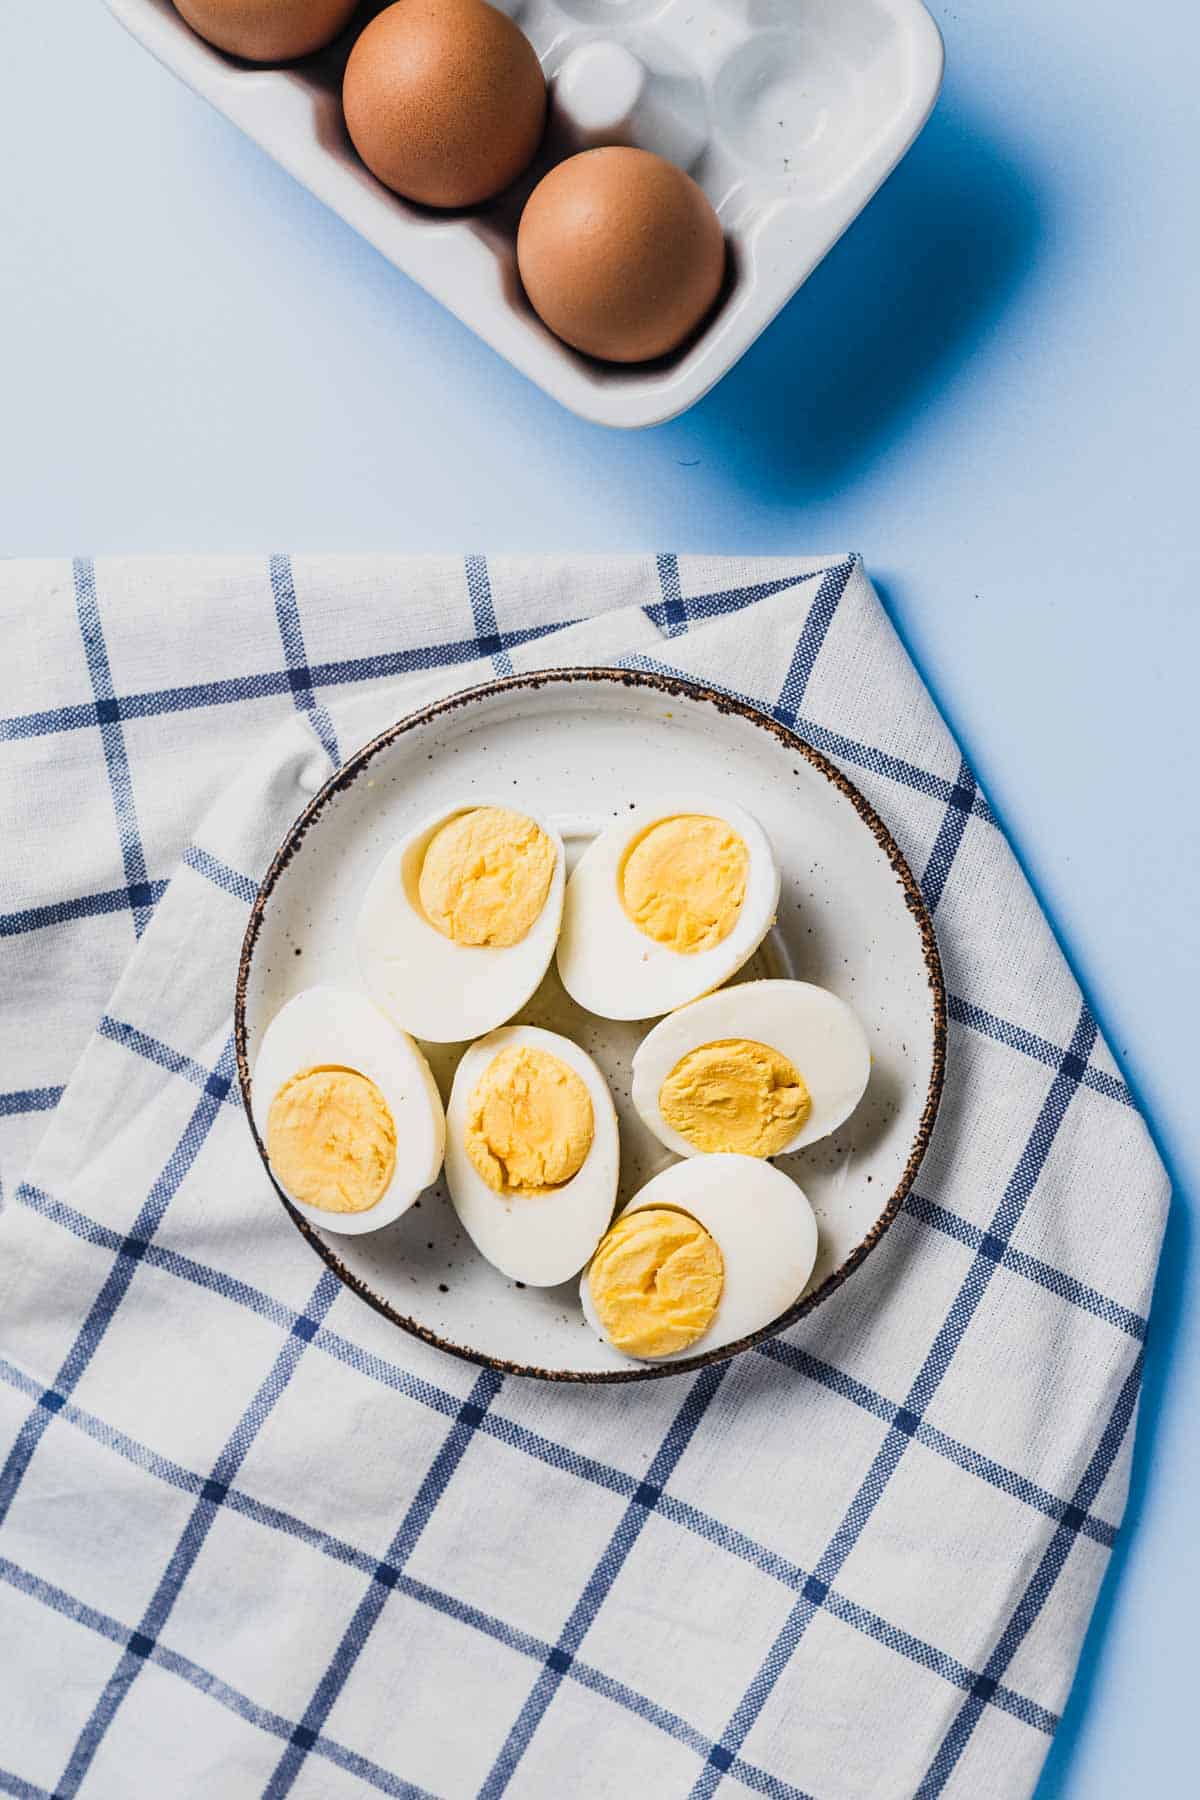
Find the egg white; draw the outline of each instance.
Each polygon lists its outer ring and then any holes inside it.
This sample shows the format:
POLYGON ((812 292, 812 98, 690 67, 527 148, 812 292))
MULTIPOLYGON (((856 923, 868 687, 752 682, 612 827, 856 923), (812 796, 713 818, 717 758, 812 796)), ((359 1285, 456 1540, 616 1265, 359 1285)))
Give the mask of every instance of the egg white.
POLYGON ((568 881, 557 954, 559 974, 568 993, 586 1010, 615 1021, 656 1017, 703 995, 730 978, 754 953, 776 919, 781 877, 769 840, 760 825, 739 806, 707 796, 670 796, 633 809, 599 835, 584 853, 568 881), (723 941, 709 949, 687 954, 658 943, 635 926, 622 905, 618 879, 629 846, 652 825, 682 814, 697 814, 722 819, 740 835, 748 851, 746 892, 735 926, 723 941))
POLYGON ((299 1214, 322 1231, 350 1236, 372 1232, 393 1223, 439 1175, 445 1147, 445 1113, 431 1070, 419 1048, 363 995, 319 985, 294 996, 274 1017, 264 1034, 251 1080, 251 1111, 258 1137, 266 1150, 269 1109, 279 1089, 294 1076, 312 1067, 335 1066, 354 1070, 375 1083, 390 1110, 396 1131, 396 1161, 391 1181, 375 1205, 363 1213, 339 1214, 309 1205, 291 1193, 272 1171, 276 1184, 299 1214))
POLYGON ((869 1079, 871 1063, 870 1043, 857 1016, 843 1000, 815 984, 786 980, 765 980, 743 983, 699 999, 658 1022, 644 1038, 632 1060, 631 1100, 642 1119, 663 1145, 688 1159, 703 1154, 663 1118, 658 1099, 664 1082, 682 1058, 702 1045, 726 1039, 749 1039, 772 1047, 790 1059, 808 1088, 813 1105, 804 1123, 776 1155, 788 1154, 831 1134, 849 1117, 861 1099, 869 1079))
POLYGON ((591 1058, 572 1041, 552 1032, 527 1025, 502 1027, 468 1048, 456 1072, 447 1110, 446 1181, 452 1203, 463 1226, 482 1255, 505 1275, 533 1287, 554 1286, 573 1277, 590 1257, 610 1221, 616 1198, 619 1164, 617 1115, 605 1078, 591 1058), (489 1187, 471 1162, 465 1143, 470 1096, 494 1057, 509 1047, 538 1048, 562 1060, 582 1078, 592 1100, 594 1135, 588 1154, 575 1176, 559 1187, 538 1193, 504 1195, 489 1187))
POLYGON ((366 890, 357 922, 356 944, 359 972, 367 991, 397 1026, 432 1043, 458 1042, 478 1037, 511 1018, 533 994, 551 962, 562 918, 566 858, 561 837, 551 824, 518 800, 475 797, 422 822, 385 855, 366 890), (555 847, 555 867, 543 909, 522 941, 509 947, 461 945, 444 936, 427 920, 419 901, 418 884, 425 853, 434 834, 450 820, 466 812, 488 807, 502 807, 534 820, 555 847))
MULTIPOLYGON (((639 1209, 664 1208, 688 1214, 706 1229, 719 1246, 725 1264, 721 1299, 708 1330, 692 1344, 665 1357, 633 1359, 660 1362, 684 1360, 735 1343, 773 1323, 801 1296, 813 1271, 819 1243, 814 1213, 802 1189, 767 1160, 720 1152, 672 1165, 644 1185, 618 1215, 618 1220, 639 1209)), ((585 1268, 580 1283, 581 1304, 588 1324, 604 1342, 611 1343, 596 1313, 585 1268)))

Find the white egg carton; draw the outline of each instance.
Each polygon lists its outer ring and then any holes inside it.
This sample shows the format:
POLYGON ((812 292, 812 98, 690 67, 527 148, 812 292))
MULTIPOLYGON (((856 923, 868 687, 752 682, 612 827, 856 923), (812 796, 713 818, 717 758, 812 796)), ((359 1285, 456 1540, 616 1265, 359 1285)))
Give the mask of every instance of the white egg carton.
POLYGON ((385 0, 365 0, 344 37, 322 54, 286 68, 262 69, 226 56, 196 37, 167 0, 105 0, 111 11, 141 43, 512 364, 582 418, 616 427, 642 427, 673 417, 694 403, 734 364, 824 257, 911 145, 933 108, 943 68, 942 38, 921 0, 498 0, 534 44, 552 88, 551 120, 542 153, 520 184, 477 212, 444 215, 404 202, 381 186, 358 161, 344 129, 340 101, 341 72, 353 38, 385 0), (720 306, 694 339, 670 357, 632 368, 598 363, 568 348, 543 327, 522 293, 515 258, 516 227, 524 200, 546 168, 574 149, 596 142, 627 142, 657 151, 687 168, 713 201, 726 232, 731 265, 720 306))

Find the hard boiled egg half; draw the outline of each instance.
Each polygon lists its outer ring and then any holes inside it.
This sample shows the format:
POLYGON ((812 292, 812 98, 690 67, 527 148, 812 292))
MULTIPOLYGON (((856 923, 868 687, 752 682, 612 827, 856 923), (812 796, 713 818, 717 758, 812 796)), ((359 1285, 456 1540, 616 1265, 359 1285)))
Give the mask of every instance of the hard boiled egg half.
POLYGON ((851 1115, 866 1089, 872 1058, 863 1027, 847 1003, 821 987, 800 981, 764 980, 743 983, 702 998, 659 1021, 643 1040, 633 1058, 631 1097, 639 1116, 666 1147, 687 1158, 710 1152, 733 1152, 766 1158, 789 1153, 829 1135, 851 1115))
POLYGON ((304 991, 285 1004, 266 1029, 252 1074, 252 1115, 274 1179, 287 1198, 310 1223, 326 1231, 351 1235, 374 1231, 395 1221, 437 1177, 443 1161, 446 1128, 443 1108, 430 1068, 418 1047, 362 995, 323 985, 304 991))
POLYGON ((776 1167, 755 1157, 717 1153, 672 1165, 641 1188, 604 1236, 580 1282, 584 1316, 600 1337, 622 1353, 639 1360, 668 1361, 738 1343, 779 1318, 803 1293, 816 1259, 818 1236, 813 1212, 802 1190, 776 1167))
POLYGON ((623 1021, 657 1016, 709 992, 731 977, 758 947, 775 920, 781 879, 769 841, 759 824, 740 807, 687 795, 633 808, 589 845, 568 881, 557 963, 565 989, 581 1006, 602 1017, 623 1021))
POLYGON ((612 1217, 618 1178, 618 1135, 615 1109, 603 1075, 591 1058, 569 1039, 539 1028, 517 1025, 497 1030, 467 1049, 455 1074, 447 1114, 446 1182, 458 1217, 480 1253, 506 1276, 531 1286, 553 1286, 575 1275, 591 1255, 612 1217))
POLYGON ((481 800, 447 809, 410 832, 384 857, 367 890, 358 919, 357 950, 360 973, 368 993, 398 1026, 429 1042, 454 1042, 478 1037, 511 1018, 536 990, 553 956, 563 908, 565 857, 561 837, 545 820, 509 806, 481 800))

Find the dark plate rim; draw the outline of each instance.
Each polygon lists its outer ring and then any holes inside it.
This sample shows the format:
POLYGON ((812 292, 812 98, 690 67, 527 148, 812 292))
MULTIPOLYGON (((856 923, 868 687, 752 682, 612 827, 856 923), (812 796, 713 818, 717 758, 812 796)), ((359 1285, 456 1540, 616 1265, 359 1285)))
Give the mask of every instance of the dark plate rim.
POLYGON ((266 873, 252 906, 238 962, 234 1011, 236 1064, 246 1120, 264 1167, 290 1219, 320 1257, 344 1285, 403 1331, 460 1359, 504 1373, 560 1383, 615 1384, 652 1380, 692 1373, 770 1340, 809 1314, 840 1287, 879 1242, 903 1206, 930 1143, 943 1090, 947 1036, 945 982, 933 923, 917 882, 890 831, 859 789, 828 759, 781 722, 721 690, 658 672, 604 667, 566 667, 502 677, 457 692, 402 717, 355 752, 322 786, 287 832, 266 873), (253 1121, 247 1044, 246 999, 253 956, 273 890, 329 802, 351 785, 375 759, 405 734, 499 695, 537 691, 549 686, 599 683, 647 690, 712 706, 724 716, 738 716, 775 737, 790 755, 802 757, 848 800, 889 861, 917 927, 929 983, 933 1037, 930 1078, 922 1113, 903 1173, 880 1214, 862 1240, 824 1281, 771 1323, 733 1343, 676 1362, 635 1364, 626 1369, 598 1371, 555 1370, 495 1357, 443 1337, 401 1311, 351 1271, 274 1183, 263 1145, 253 1121))

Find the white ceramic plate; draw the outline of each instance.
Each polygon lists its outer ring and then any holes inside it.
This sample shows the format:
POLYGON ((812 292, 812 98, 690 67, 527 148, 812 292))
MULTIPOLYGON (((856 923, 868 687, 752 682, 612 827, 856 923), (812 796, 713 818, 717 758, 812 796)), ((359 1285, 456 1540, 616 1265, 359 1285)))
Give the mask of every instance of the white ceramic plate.
MULTIPOLYGON (((812 1279, 799 1304, 750 1342, 770 1335, 823 1300, 856 1267, 890 1223, 913 1180, 932 1130, 941 1089, 945 1042, 944 996, 934 933, 916 884, 884 824, 843 774, 777 723, 714 692, 653 675, 572 669, 499 680, 405 718, 357 754, 314 799, 283 842, 252 912, 238 973, 236 1024, 239 1073, 249 1118, 252 1071, 264 1027, 288 998, 319 981, 358 986, 352 930, 363 891, 381 855, 416 821, 473 795, 503 792, 554 820, 567 842, 569 861, 611 817, 665 789, 697 791, 749 805, 772 839, 783 875, 777 926, 744 974, 791 975, 825 985, 853 1004, 871 1038, 874 1066, 865 1098, 850 1120, 834 1137, 778 1161, 807 1191, 817 1218, 821 1245, 812 1279)), ((678 1372, 733 1354, 743 1343, 663 1367, 631 1364, 595 1338, 582 1319, 576 1281, 556 1289, 520 1289, 482 1260, 464 1236, 440 1182, 394 1225, 356 1238, 319 1233, 288 1208, 297 1227, 341 1278, 401 1327, 476 1362, 559 1380, 631 1380, 678 1372)), ((595 1057, 609 1078, 619 1112, 622 1162, 619 1202, 674 1159, 640 1123, 628 1099, 630 1060, 647 1024, 613 1024, 584 1012, 565 996, 553 971, 518 1018, 568 1034, 595 1057)), ((425 1046, 445 1095, 462 1046, 425 1046)))
POLYGON ((219 110, 327 205, 529 378, 581 417, 616 427, 641 427, 672 417, 696 402, 742 355, 843 233, 911 145, 931 112, 943 74, 942 38, 921 0, 495 0, 532 40, 552 88, 551 122, 541 153, 528 175, 487 207, 444 215, 404 202, 385 190, 357 160, 344 129, 340 99, 341 73, 352 39, 385 0, 364 0, 344 36, 320 55, 277 69, 250 66, 211 47, 190 30, 169 0, 105 0, 116 17, 155 57, 219 110), (520 208, 535 178, 562 156, 589 142, 639 142, 690 169, 718 211, 731 252, 725 297, 699 334, 671 356, 636 368, 602 364, 576 353, 549 333, 526 302, 516 270, 515 237, 520 208), (642 95, 627 118, 595 60, 597 47, 636 72, 642 95))

